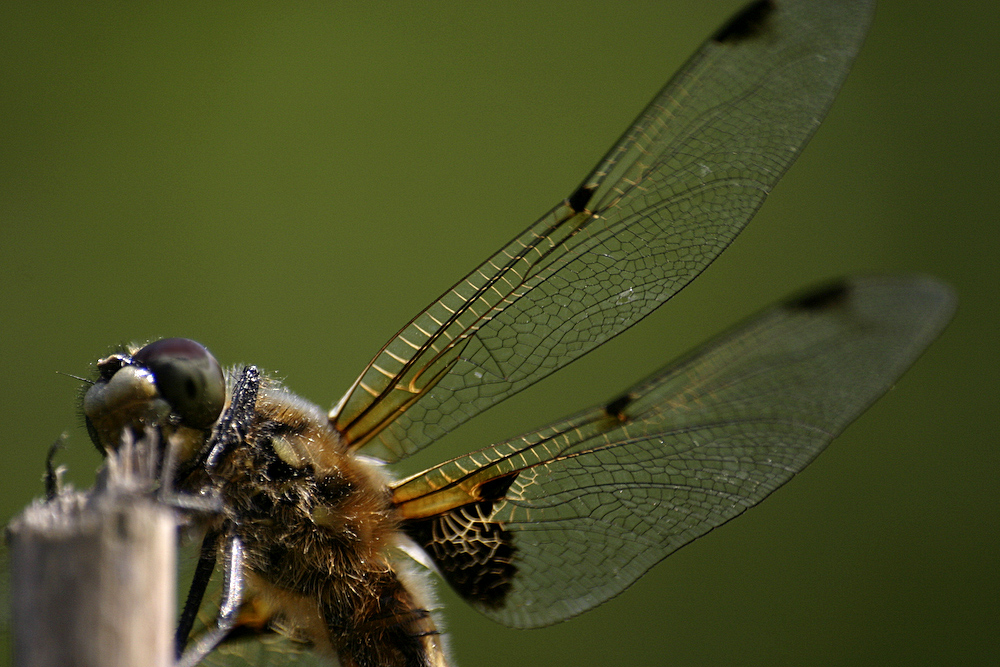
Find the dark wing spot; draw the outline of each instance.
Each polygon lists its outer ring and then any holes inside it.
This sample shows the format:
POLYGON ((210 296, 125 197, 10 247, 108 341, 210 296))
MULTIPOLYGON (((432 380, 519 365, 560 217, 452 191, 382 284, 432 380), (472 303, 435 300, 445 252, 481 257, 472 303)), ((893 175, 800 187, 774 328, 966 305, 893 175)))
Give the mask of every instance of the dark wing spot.
POLYGON ((766 30, 768 21, 776 8, 776 2, 772 0, 758 0, 745 7, 733 17, 713 35, 712 39, 719 43, 736 43, 753 38, 761 34, 766 30))
POLYGON ((487 520, 492 501, 482 501, 462 506, 424 519, 408 521, 403 525, 404 531, 421 546, 433 560, 443 576, 458 594, 470 602, 481 604, 489 608, 502 608, 515 574, 513 535, 500 524, 487 520))
POLYGON ((585 210, 587 205, 590 201, 595 191, 594 186, 581 186, 572 194, 567 198, 566 202, 571 209, 577 212, 581 212, 585 210))
POLYGON ((518 474, 517 471, 491 479, 475 489, 478 500, 430 517, 408 521, 403 526, 404 531, 426 550, 450 585, 465 599, 492 608, 501 608, 509 591, 515 574, 513 534, 500 523, 489 520, 495 503, 502 499, 518 474))
POLYGON ((486 511, 492 511, 493 504, 497 501, 502 500, 510 486, 519 474, 519 470, 494 478, 477 486, 477 494, 480 499, 484 501, 489 501, 489 506, 486 511))
POLYGON ((630 394, 623 394, 623 395, 609 402, 605 407, 605 412, 611 417, 621 421, 625 421, 626 417, 623 410, 634 401, 634 397, 630 394))
POLYGON ((814 311, 842 305, 847 299, 850 293, 850 286, 845 282, 837 282, 795 298, 786 303, 786 307, 791 310, 797 310, 814 311))

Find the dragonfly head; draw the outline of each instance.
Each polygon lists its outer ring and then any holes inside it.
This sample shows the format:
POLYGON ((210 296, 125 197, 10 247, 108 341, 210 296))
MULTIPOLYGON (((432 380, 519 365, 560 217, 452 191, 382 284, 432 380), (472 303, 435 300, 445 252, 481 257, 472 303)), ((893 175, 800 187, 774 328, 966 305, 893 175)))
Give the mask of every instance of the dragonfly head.
POLYGON ((84 395, 83 407, 87 428, 94 443, 102 453, 116 450, 126 431, 141 432, 148 427, 158 431, 163 439, 178 436, 187 443, 180 453, 182 460, 192 454, 204 440, 221 413, 226 399, 225 377, 219 363, 205 347, 192 340, 180 338, 169 338, 153 342, 143 347, 113 354, 97 362, 98 378, 84 395))

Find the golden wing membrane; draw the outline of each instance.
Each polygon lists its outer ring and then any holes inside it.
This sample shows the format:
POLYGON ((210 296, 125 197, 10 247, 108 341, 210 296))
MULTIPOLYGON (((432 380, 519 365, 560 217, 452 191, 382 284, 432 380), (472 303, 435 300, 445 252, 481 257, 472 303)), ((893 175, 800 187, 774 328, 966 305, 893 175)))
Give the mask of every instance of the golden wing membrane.
POLYGON ((358 452, 392 462, 415 452, 473 416, 576 359, 636 323, 691 281, 731 243, 814 132, 849 70, 871 18, 871 1, 801 2, 756 2, 708 40, 655 98, 575 192, 452 287, 390 339, 330 414, 332 423, 358 452))
POLYGON ((668 554, 751 508, 801 470, 902 375, 951 319, 956 301, 949 287, 926 277, 854 278, 771 308, 608 402, 521 437, 449 461, 396 485, 393 495, 408 534, 424 548, 453 587, 486 615, 508 626, 525 627, 546 625, 574 616, 616 595, 668 554))

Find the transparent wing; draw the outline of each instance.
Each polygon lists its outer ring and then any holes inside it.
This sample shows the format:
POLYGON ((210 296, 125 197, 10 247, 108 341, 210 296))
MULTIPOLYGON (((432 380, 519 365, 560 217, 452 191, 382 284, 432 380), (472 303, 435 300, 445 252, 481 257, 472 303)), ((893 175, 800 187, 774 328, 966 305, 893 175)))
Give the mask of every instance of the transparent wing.
POLYGON ((224 644, 216 649, 200 663, 206 667, 288 667, 330 667, 333 663, 327 658, 279 635, 266 635, 224 644))
POLYGON ((853 279, 773 307, 611 401, 527 435, 447 462, 399 484, 392 497, 407 520, 405 530, 421 544, 456 590, 487 615, 504 624, 520 627, 547 625, 583 612, 619 593, 665 556, 755 505, 805 467, 908 368, 951 319, 955 302, 951 289, 926 277, 853 279))
POLYGON ((411 454, 473 416, 572 361, 636 323, 698 275, 733 240, 816 129, 848 71, 869 24, 873 3, 866 0, 776 1, 752 3, 708 40, 655 98, 575 192, 452 287, 389 341, 330 414, 331 422, 358 451, 390 462, 411 454))

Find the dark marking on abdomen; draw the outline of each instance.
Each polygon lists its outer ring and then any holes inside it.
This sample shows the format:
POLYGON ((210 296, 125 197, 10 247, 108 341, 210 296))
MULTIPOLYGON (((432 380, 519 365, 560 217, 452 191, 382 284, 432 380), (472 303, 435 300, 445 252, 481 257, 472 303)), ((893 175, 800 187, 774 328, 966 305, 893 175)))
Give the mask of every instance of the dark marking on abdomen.
POLYGON ((745 7, 714 34, 712 38, 715 42, 733 44, 754 38, 765 32, 770 18, 776 8, 776 2, 772 0, 758 0, 745 7))

